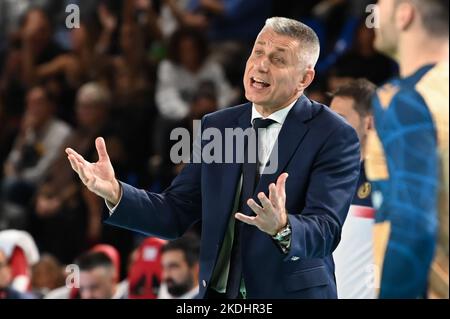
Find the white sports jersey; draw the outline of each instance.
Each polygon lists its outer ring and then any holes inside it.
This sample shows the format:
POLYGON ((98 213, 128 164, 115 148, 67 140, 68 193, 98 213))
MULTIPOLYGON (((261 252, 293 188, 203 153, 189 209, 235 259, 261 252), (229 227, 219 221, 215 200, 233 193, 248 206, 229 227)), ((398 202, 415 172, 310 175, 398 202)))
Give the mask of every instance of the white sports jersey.
POLYGON ((335 263, 335 272, 337 287, 338 298, 343 299, 372 299, 376 297, 375 290, 375 266, 373 258, 373 239, 374 209, 366 206, 351 205, 350 209, 342 230, 341 240, 333 255, 335 263))

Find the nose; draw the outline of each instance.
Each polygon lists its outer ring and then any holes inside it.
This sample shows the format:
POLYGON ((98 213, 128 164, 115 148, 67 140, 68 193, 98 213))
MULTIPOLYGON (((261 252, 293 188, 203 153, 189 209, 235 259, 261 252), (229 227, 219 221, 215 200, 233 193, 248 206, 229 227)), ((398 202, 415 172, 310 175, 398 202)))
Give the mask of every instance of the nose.
POLYGON ((269 60, 265 57, 261 57, 263 58, 260 58, 257 64, 257 68, 258 72, 265 73, 267 73, 269 68, 269 60))

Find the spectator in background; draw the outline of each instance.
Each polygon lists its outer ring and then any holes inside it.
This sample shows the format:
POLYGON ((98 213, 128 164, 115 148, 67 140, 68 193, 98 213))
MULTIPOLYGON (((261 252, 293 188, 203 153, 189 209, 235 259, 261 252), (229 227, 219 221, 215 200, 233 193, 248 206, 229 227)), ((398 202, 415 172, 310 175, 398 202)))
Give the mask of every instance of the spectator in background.
POLYGON ((23 97, 27 88, 36 84, 33 74, 34 67, 50 61, 63 52, 61 48, 52 41, 52 30, 50 20, 46 13, 41 9, 35 8, 29 10, 26 14, 22 23, 21 27, 17 33, 11 36, 10 44, 10 48, 5 59, 4 67, 4 71, 0 80, 0 90, 6 91, 6 99, 5 103, 9 113, 16 116, 21 116, 23 111, 23 97))
POLYGON ((124 290, 118 289, 117 282, 118 282, 117 271, 112 260, 103 252, 88 252, 79 257, 76 263, 80 269, 80 286, 79 293, 81 299, 122 299, 126 297, 124 294, 124 290))
MULTIPOLYGON (((150 160, 159 172, 159 165, 163 165, 170 172, 171 163, 168 157, 170 152, 169 135, 172 128, 183 126, 187 128, 190 124, 186 122, 193 109, 193 99, 200 86, 207 82, 216 91, 217 105, 221 108, 230 105, 234 99, 233 91, 225 76, 222 68, 219 64, 208 59, 208 50, 206 40, 201 33, 193 29, 180 29, 173 34, 169 44, 169 59, 163 60, 158 67, 156 93, 156 105, 159 111, 160 115, 156 121, 153 133, 154 157, 150 160)), ((173 178, 173 174, 167 178, 169 182, 173 178)))
POLYGON ((0 249, 0 299, 32 299, 33 297, 32 295, 19 292, 11 287, 12 278, 11 271, 6 254, 0 249))
POLYGON ((340 243, 333 254, 338 295, 342 299, 375 299, 374 278, 375 272, 373 256, 373 237, 374 212, 371 199, 371 185, 367 180, 365 174, 364 161, 366 157, 366 143, 368 131, 373 130, 373 121, 371 109, 371 101, 377 86, 365 79, 351 80, 348 84, 339 87, 334 93, 330 108, 345 118, 350 125, 354 128, 360 141, 361 159, 361 168, 356 193, 353 198, 347 217, 343 226, 340 243))
POLYGON ((28 9, 32 1, 30 0, 4 0, 0 2, 0 51, 2 47, 2 42, 8 35, 16 30, 18 26, 20 19, 28 9))
POLYGON ((152 66, 146 55, 143 34, 137 24, 133 23, 123 24, 120 29, 120 44, 121 54, 116 56, 112 60, 116 75, 114 82, 114 86, 115 104, 120 107, 125 108, 128 112, 131 107, 136 107, 148 104, 149 92, 153 85, 150 76, 152 72, 152 66))
POLYGON ((25 84, 29 85, 33 84, 33 79, 32 66, 41 64, 51 60, 63 52, 61 48, 52 41, 52 29, 50 19, 43 9, 34 8, 28 11, 24 19, 23 27, 20 31, 22 56, 22 78, 25 84))
POLYGON ((371 99, 375 93, 376 88, 375 84, 363 78, 358 78, 360 79, 351 80, 346 84, 339 87, 332 93, 332 100, 330 106, 331 109, 346 119, 346 120, 355 130, 360 140, 361 160, 364 161, 366 154, 366 141, 368 132, 373 129, 373 120, 371 106, 371 99))
POLYGON ((364 77, 377 85, 380 85, 396 74, 396 65, 394 61, 382 54, 376 51, 373 44, 375 36, 373 28, 367 28, 365 24, 365 20, 362 20, 357 29, 353 44, 350 50, 339 58, 336 62, 337 65, 348 70, 348 75, 354 78, 364 77))
POLYGON ((21 130, 7 159, 4 166, 4 178, 1 192, 3 200, 13 202, 19 205, 26 205, 31 198, 37 185, 41 182, 61 148, 63 140, 70 134, 70 127, 65 123, 55 118, 55 102, 47 90, 42 86, 35 86, 28 91, 26 98, 27 103, 25 113, 21 125, 21 130))
POLYGON ((271 1, 245 0, 247 1, 235 0, 190 0, 187 5, 187 11, 183 12, 176 10, 173 0, 168 0, 167 2, 177 18, 178 18, 182 25, 192 27, 208 30, 208 38, 214 42, 230 40, 235 41, 240 41, 248 43, 253 41, 258 34, 265 21, 270 15, 272 7, 271 1))
POLYGON ((72 123, 74 119, 73 112, 73 108, 75 92, 81 85, 94 77, 96 73, 98 61, 94 51, 93 37, 86 24, 81 23, 79 28, 74 28, 70 30, 69 36, 71 43, 71 51, 57 56, 48 62, 37 65, 33 59, 28 60, 28 81, 32 83, 45 80, 50 83, 47 85, 52 89, 54 94, 60 99, 62 106, 58 111, 58 115, 62 118, 72 123))
POLYGON ((80 278, 79 287, 71 287, 67 285, 62 286, 51 291, 45 295, 45 299, 112 299, 126 298, 128 293, 128 285, 126 280, 119 283, 120 275, 120 254, 113 246, 104 244, 98 244, 88 251, 79 256, 75 261, 80 270, 80 278))
MULTIPOLYGON (((112 235, 108 235, 108 227, 102 227, 101 221, 102 205, 98 198, 88 193, 75 178, 62 153, 60 157, 55 161, 44 182, 38 188, 35 205, 35 212, 32 223, 32 232, 41 250, 48 252, 55 256, 63 263, 70 263, 87 246, 101 239, 116 242, 121 253, 129 249, 130 242, 129 235, 116 239, 117 231, 112 235), (106 229, 106 234, 102 231, 106 229)), ((77 126, 71 135, 64 141, 64 145, 77 145, 87 157, 93 158, 95 150, 91 146, 97 134, 106 134, 107 143, 114 149, 111 159, 121 167, 125 166, 123 160, 125 156, 120 138, 116 135, 115 130, 108 125, 108 114, 111 101, 109 91, 95 82, 91 82, 82 86, 78 91, 76 104, 77 126)), ((122 175, 122 171, 119 167, 118 174, 122 175)))
POLYGON ((242 89, 242 84, 241 79, 245 69, 245 62, 247 57, 251 50, 254 39, 256 38, 266 19, 271 15, 272 5, 272 1, 246 0, 188 0, 185 11, 182 11, 175 2, 175 0, 166 0, 166 4, 171 8, 173 14, 177 19, 181 27, 191 27, 205 31, 211 44, 212 54, 212 59, 223 65, 227 73, 227 77, 234 87, 238 87, 242 89))
POLYGON ((71 42, 71 51, 57 56, 49 62, 37 66, 33 64, 30 67, 30 75, 32 81, 41 80, 45 78, 60 74, 62 74, 64 79, 71 88, 78 88, 80 84, 88 79, 88 74, 95 65, 93 65, 93 40, 86 24, 81 23, 79 28, 72 28, 69 35, 71 42))
POLYGON ((155 116, 154 88, 156 72, 156 68, 154 64, 148 56, 145 45, 144 37, 145 33, 139 25, 133 21, 122 24, 120 28, 120 54, 109 59, 114 73, 112 84, 113 102, 111 112, 111 120, 120 128, 121 134, 125 138, 125 143, 130 160, 129 164, 131 169, 136 170, 145 165, 144 163, 150 154, 149 147, 141 148, 143 142, 146 146, 150 144, 150 136, 148 133, 148 127, 153 127, 153 123, 155 116), (129 123, 133 123, 133 125, 123 125, 124 122, 129 123), (136 136, 142 137, 136 140, 136 136))
POLYGON ((161 33, 157 24, 156 10, 157 6, 154 1, 145 0, 143 1, 123 1, 123 9, 120 16, 114 13, 103 3, 98 6, 98 15, 101 25, 101 34, 95 50, 103 57, 99 64, 102 70, 99 75, 111 90, 113 97, 111 112, 111 121, 117 124, 125 143, 126 150, 129 155, 129 168, 134 172, 141 172, 145 170, 147 160, 150 155, 150 135, 147 127, 153 127, 153 121, 155 117, 155 107, 154 96, 156 72, 156 63, 162 59, 164 52, 161 33), (115 43, 119 49, 111 56, 109 48, 115 43), (125 121, 134 125, 123 125, 125 121), (137 140, 135 136, 141 136, 141 139, 137 140), (104 73, 110 72, 109 77, 104 73), (143 143, 148 147, 141 147, 143 143), (117 39, 112 38, 117 34, 117 39))
POLYGON ((49 254, 43 254, 40 259, 32 268, 32 277, 31 281, 32 289, 33 293, 41 297, 45 296, 48 292, 64 285, 65 284, 63 267, 55 257, 49 254))
POLYGON ((28 232, 12 229, 0 231, 0 249, 5 254, 10 270, 11 278, 10 287, 20 292, 26 293, 31 291, 31 286, 30 284, 32 275, 31 272, 32 266, 38 262, 40 254, 34 240, 28 232))
POLYGON ((198 284, 200 243, 198 238, 193 235, 186 235, 168 243, 161 248, 162 278, 163 282, 157 299, 193 299, 198 293, 199 289, 198 284))
POLYGON ((158 69, 157 80, 156 100, 158 109, 161 114, 162 118, 174 121, 179 121, 184 119, 189 114, 192 97, 201 82, 206 81, 210 81, 215 85, 217 92, 218 103, 220 107, 225 107, 232 103, 233 97, 233 93, 229 84, 224 75, 222 67, 218 64, 208 60, 208 49, 206 40, 201 33, 192 29, 180 29, 174 33, 169 44, 169 59, 162 61, 158 69))

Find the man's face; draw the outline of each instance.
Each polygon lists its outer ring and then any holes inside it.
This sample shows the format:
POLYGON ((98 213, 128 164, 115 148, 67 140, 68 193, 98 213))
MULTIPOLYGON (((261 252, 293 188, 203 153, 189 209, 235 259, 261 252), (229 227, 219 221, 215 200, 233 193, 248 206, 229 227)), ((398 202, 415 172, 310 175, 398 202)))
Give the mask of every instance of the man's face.
POLYGON ((3 252, 4 251, 0 251, 0 289, 5 288, 9 286, 11 281, 11 273, 6 256, 3 252))
POLYGON ((81 271, 80 276, 80 291, 81 299, 111 299, 113 296, 115 291, 114 272, 113 270, 102 267, 98 267, 88 271, 81 271))
POLYGON ((276 109, 288 105, 297 98, 301 89, 299 85, 303 78, 304 70, 298 54, 301 49, 297 40, 276 33, 269 28, 265 28, 260 33, 257 38, 251 54, 247 62, 243 81, 244 85, 246 98, 250 101, 265 108, 276 109))
POLYGON ((178 297, 184 294, 193 289, 195 285, 193 271, 196 271, 190 268, 186 261, 183 251, 179 250, 169 250, 171 251, 164 252, 162 256, 162 265, 163 269, 162 276, 162 280, 166 283, 168 291, 173 297, 178 297))
POLYGON ((398 34, 397 29, 395 26, 395 0, 378 0, 379 28, 375 28, 375 47, 378 51, 383 53, 391 57, 395 57, 397 53, 398 45, 398 34))
POLYGON ((349 97, 341 96, 337 96, 332 99, 330 104, 330 108, 337 113, 343 117, 356 131, 359 138, 361 144, 363 144, 367 131, 364 119, 359 114, 354 108, 354 102, 353 98, 349 97))

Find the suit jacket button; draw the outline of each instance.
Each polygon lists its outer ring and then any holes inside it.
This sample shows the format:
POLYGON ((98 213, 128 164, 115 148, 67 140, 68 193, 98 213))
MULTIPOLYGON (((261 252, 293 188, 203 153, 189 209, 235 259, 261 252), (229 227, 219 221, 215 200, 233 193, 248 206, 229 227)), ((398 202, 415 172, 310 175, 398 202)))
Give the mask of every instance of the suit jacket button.
POLYGON ((207 282, 204 280, 202 280, 202 285, 205 289, 207 285, 207 282))
POLYGON ((297 256, 292 256, 291 259, 291 261, 296 261, 300 258, 297 256))

